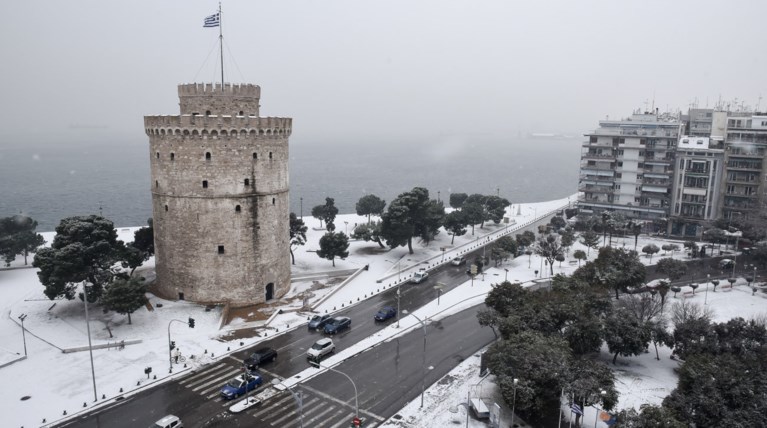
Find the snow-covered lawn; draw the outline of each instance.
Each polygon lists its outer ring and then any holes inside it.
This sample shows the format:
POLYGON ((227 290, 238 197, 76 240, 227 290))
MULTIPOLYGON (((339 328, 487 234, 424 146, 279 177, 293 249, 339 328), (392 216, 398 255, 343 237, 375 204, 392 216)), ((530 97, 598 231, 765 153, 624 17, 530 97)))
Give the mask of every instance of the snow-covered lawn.
MULTIPOLYGON (((43 294, 35 269, 21 268, 0 271, 0 292, 2 296, 0 326, 0 369, 4 379, 24 379, 18 382, 2 382, 0 396, 6 416, 5 426, 39 426, 44 419, 49 423, 76 412, 106 403, 119 395, 182 375, 177 368, 168 374, 168 330, 190 366, 223 358, 227 353, 257 342, 261 338, 229 339, 229 333, 236 329, 256 326, 267 329, 270 335, 303 325, 309 313, 300 311, 305 303, 312 306, 315 312, 331 312, 390 288, 422 267, 433 267, 507 233, 512 236, 535 219, 562 209, 570 202, 567 198, 555 201, 514 205, 506 212, 511 224, 488 224, 454 240, 443 231, 429 246, 415 245, 415 254, 409 255, 406 248, 380 249, 376 243, 352 241, 347 259, 336 261, 336 266, 314 254, 323 233, 316 218, 303 217, 309 229, 307 245, 294 250, 296 256, 291 291, 273 307, 284 310, 267 322, 238 319, 221 328, 222 308, 207 308, 186 302, 166 301, 150 295, 151 311, 142 309, 132 314, 132 325, 127 325, 127 317, 112 313, 105 314, 96 305, 89 308, 91 341, 94 347, 93 354, 97 393, 95 403, 83 302, 77 300, 48 300, 43 294), (354 278, 341 285, 323 273, 359 269, 354 278), (27 315, 24 321, 27 355, 25 360, 20 315, 27 315), (190 316, 197 321, 194 330, 184 324, 190 316), (151 366, 153 379, 148 380, 143 371, 151 366), (78 352, 61 352, 73 348, 85 349, 78 352)), ((399 413, 402 418, 388 422, 385 426, 449 426, 457 420, 465 421, 466 393, 488 397, 495 394, 491 376, 477 388, 479 357, 471 357, 427 393, 424 409, 419 409, 420 398, 399 413)), ((669 359, 669 349, 661 349, 661 361, 655 360, 654 352, 635 358, 619 358, 616 368, 621 396, 620 407, 637 406, 645 402, 658 403, 675 387, 674 361, 669 359)), ((442 296, 440 307, 433 303, 415 312, 418 317, 436 319, 481 302, 491 285, 504 279, 529 285, 546 280, 548 273, 536 278, 535 271, 543 268, 542 260, 535 255, 519 257, 489 271, 471 287, 469 282, 442 296)), ((764 292, 753 296, 743 280, 730 291, 705 292, 702 285, 691 298, 702 303, 704 296, 719 320, 765 313, 764 292)), ((328 365, 416 326, 415 317, 402 317, 400 330, 386 329, 327 360, 328 365)), ((362 217, 347 213, 336 218, 337 231, 351 231, 355 224, 367 221, 362 217)), ((554 273, 571 274, 579 265, 571 262, 573 250, 584 249, 578 242, 569 252, 568 260, 554 265, 554 273)), ((641 235, 638 250, 651 241, 660 247, 667 241, 641 235)), ((135 228, 119 228, 120 240, 131 241, 135 228)), ((587 409, 586 421, 595 419, 594 409, 587 409)), ((150 277, 153 263, 152 259, 143 270, 150 277)), ((673 253, 673 258, 686 259, 685 252, 673 253)), ((633 237, 627 237, 625 247, 633 248, 633 237)), ((24 258, 18 257, 13 266, 22 267, 24 258)), ((651 259, 655 262, 664 256, 660 252, 651 259)), ((589 259, 596 258, 596 251, 591 250, 589 259)), ((49 243, 53 233, 44 233, 49 243)), ((607 362, 611 357, 604 351, 603 357, 607 362)), ((650 263, 650 258, 642 257, 643 262, 650 263)))

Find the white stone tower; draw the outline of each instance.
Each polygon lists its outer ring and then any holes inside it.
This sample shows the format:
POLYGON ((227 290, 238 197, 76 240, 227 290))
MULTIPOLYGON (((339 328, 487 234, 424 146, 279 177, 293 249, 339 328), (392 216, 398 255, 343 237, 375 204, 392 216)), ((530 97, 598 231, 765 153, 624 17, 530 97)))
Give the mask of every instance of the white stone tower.
POLYGON ((259 117, 260 87, 255 85, 185 84, 178 87, 181 114, 174 116, 145 116, 144 122, 150 145, 151 179, 157 279, 157 291, 165 297, 208 303, 229 303, 236 307, 260 303, 285 294, 290 287, 288 145, 292 124, 292 118, 259 117))

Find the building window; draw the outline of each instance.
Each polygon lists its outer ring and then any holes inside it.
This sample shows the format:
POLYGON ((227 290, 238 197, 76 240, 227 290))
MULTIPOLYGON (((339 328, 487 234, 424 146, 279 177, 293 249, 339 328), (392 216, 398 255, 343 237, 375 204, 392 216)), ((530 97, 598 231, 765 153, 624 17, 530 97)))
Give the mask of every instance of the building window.
POLYGON ((241 211, 241 207, 240 205, 236 205, 235 210, 236 213, 240 213, 241 211))
POLYGON ((175 153, 171 152, 170 155, 170 160, 173 161, 175 160, 175 153))
POLYGON ((243 116, 244 114, 244 112, 243 111, 239 111, 239 116, 243 116))
POLYGON ((207 180, 203 180, 202 183, 202 187, 204 188, 208 188, 208 182, 207 180))
POLYGON ((210 116, 211 115, 211 111, 210 110, 206 110, 205 114, 206 116, 210 116))
POLYGON ((224 247, 223 245, 219 245, 218 248, 218 254, 224 254, 225 252, 224 247))
POLYGON ((252 157, 255 160, 257 160, 258 156, 257 158, 257 153, 255 152, 253 152, 252 157))
POLYGON ((248 187, 250 184, 250 182, 248 178, 245 178, 244 181, 244 186, 248 187))
POLYGON ((210 152, 206 152, 205 155, 205 159, 209 161, 210 159, 211 161, 211 154, 210 152))

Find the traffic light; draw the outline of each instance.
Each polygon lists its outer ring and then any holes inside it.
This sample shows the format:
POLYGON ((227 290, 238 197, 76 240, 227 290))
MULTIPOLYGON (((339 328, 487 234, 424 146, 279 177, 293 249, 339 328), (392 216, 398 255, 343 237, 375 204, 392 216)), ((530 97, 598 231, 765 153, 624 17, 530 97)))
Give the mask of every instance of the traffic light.
POLYGON ((194 328, 195 326, 195 320, 193 318, 189 317, 188 320, 188 324, 190 328, 194 328))
POLYGON ((175 347, 175 341, 171 341, 170 344, 170 350, 173 350, 175 347))

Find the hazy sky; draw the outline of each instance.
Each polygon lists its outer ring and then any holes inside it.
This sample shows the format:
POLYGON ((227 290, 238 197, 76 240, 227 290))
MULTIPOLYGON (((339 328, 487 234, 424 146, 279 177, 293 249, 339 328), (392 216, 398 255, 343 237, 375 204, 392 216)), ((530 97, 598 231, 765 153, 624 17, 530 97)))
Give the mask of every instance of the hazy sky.
MULTIPOLYGON (((262 87, 262 115, 294 117, 293 143, 346 140, 403 140, 415 137, 465 137, 540 132, 576 133, 595 128, 599 119, 621 117, 647 105, 684 109, 697 100, 700 107, 712 106, 718 98, 741 101, 754 108, 767 91, 767 57, 765 53, 767 1, 677 1, 351 0, 225 0, 223 21, 226 81, 255 83, 262 87)), ((143 115, 178 114, 176 84, 218 80, 218 29, 202 28, 203 19, 217 10, 216 1, 133 1, 27 0, 4 3, 0 71, 5 87, 0 114, 0 133, 54 134, 79 126, 107 127, 116 138, 143 139, 143 115)))

